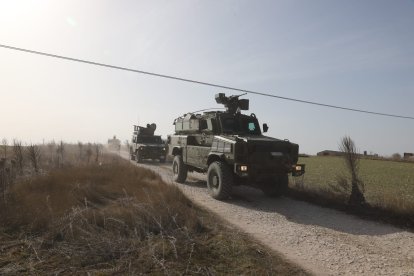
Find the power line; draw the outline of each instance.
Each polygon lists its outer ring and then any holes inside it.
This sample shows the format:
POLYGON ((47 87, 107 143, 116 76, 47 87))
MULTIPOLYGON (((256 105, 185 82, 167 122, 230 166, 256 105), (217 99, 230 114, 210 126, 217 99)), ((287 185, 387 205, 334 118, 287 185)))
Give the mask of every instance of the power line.
POLYGON ((269 97, 285 100, 325 107, 362 113, 384 116, 398 118, 409 119, 414 120, 414 117, 378 112, 333 105, 310 101, 281 96, 260 92, 248 90, 227 86, 206 82, 194 80, 162 74, 156 73, 140 70, 117 66, 80 59, 79 59, 58 55, 37 51, 21 48, 0 44, 0 47, 13 50, 51 57, 61 59, 83 63, 98 66, 143 74, 158 77, 181 81, 191 83, 203 85, 218 88, 230 90, 252 94, 269 97))

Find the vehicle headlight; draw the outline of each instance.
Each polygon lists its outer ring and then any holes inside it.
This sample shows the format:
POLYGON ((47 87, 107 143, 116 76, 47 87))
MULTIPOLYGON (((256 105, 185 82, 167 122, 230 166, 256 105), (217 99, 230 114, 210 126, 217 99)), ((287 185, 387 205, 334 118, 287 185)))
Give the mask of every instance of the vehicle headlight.
POLYGON ((245 165, 241 165, 240 167, 240 171, 242 172, 246 172, 248 169, 249 168, 245 165))

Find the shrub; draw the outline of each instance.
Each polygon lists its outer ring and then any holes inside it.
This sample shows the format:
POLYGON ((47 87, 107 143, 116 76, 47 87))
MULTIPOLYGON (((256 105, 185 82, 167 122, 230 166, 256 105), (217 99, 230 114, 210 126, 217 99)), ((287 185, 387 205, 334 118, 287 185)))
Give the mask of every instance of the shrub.
MULTIPOLYGON (((349 199, 349 205, 362 205, 366 203, 365 198, 363 193, 364 191, 364 186, 359 176, 359 162, 360 158, 353 141, 349 136, 346 136, 341 139, 340 149, 344 154, 344 159, 349 172, 351 176, 351 193, 349 199)), ((346 181, 343 177, 340 181, 346 181)), ((342 187, 345 183, 341 183, 342 187)))

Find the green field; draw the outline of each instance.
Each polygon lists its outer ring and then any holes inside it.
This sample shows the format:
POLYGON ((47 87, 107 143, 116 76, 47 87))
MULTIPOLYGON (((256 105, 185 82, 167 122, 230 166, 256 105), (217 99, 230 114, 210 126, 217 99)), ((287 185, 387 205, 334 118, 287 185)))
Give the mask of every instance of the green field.
MULTIPOLYGON (((361 159, 359 168, 360 177, 365 186, 365 195, 368 202, 373 206, 405 212, 410 212, 414 211, 414 163, 409 163, 388 161, 361 159)), ((299 163, 306 164, 306 171, 303 182, 305 189, 318 191, 329 189, 329 185, 336 185, 338 176, 342 175, 351 178, 347 172, 343 158, 339 157, 310 157, 308 158, 300 158, 299 163)))

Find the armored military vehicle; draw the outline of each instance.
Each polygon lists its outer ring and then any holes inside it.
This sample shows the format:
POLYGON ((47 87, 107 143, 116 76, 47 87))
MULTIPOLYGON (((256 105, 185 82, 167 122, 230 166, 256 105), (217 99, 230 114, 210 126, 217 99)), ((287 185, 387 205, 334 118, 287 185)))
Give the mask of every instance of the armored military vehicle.
POLYGON ((166 158, 166 146, 159 135, 154 135, 156 128, 156 124, 152 123, 153 124, 149 124, 145 127, 134 125, 134 130, 132 138, 132 142, 130 148, 130 158, 138 163, 142 162, 143 159, 156 159, 163 163, 165 162, 166 158))
POLYGON ((114 134, 113 139, 108 139, 108 143, 107 145, 109 150, 112 151, 117 151, 119 152, 121 148, 121 141, 119 139, 118 140, 114 134))
MULTIPOLYGON (((299 176, 304 175, 304 165, 297 164, 299 148, 298 144, 262 135, 258 120, 254 113, 246 115, 240 112, 249 109, 249 99, 239 99, 240 95, 226 97, 224 93, 218 93, 215 98, 217 103, 222 104, 226 107, 226 111, 212 111, 201 114, 188 113, 174 120, 175 134, 168 136, 168 154, 174 157, 172 167, 175 182, 184 183, 187 177, 187 172, 196 172, 207 173, 207 186, 212 197, 220 200, 228 198, 231 194, 233 185, 249 185, 259 188, 266 194, 270 196, 282 195, 288 187, 288 175, 299 176)), ((268 128, 267 124, 263 124, 263 132, 267 132, 268 128)))

